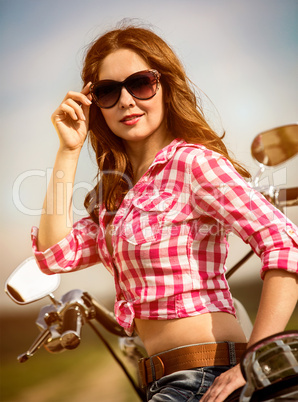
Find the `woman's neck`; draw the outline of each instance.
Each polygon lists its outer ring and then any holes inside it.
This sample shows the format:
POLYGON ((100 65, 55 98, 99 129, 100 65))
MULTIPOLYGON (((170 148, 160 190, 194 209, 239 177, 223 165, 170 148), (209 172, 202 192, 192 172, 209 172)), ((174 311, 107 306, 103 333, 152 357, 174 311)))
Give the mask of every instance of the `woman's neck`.
POLYGON ((144 140, 140 141, 129 142, 125 143, 126 152, 132 165, 134 177, 134 183, 136 183, 144 174, 152 163, 157 153, 166 146, 170 144, 174 139, 171 134, 163 138, 162 141, 151 140, 151 137, 144 140))

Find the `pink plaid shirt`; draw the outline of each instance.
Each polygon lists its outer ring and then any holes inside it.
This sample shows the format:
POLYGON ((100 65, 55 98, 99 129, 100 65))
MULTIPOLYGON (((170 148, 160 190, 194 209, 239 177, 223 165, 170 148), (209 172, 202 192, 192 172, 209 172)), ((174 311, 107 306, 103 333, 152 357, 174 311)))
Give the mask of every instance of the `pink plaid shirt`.
POLYGON ((296 227, 247 183, 224 157, 199 145, 188 144, 181 140, 177 139, 158 153, 147 172, 127 194, 115 216, 112 225, 106 229, 112 231, 113 256, 108 251, 106 243, 104 218, 106 211, 102 206, 99 211, 99 226, 88 217, 78 221, 66 238, 44 252, 37 251, 37 227, 32 229, 33 248, 38 263, 42 271, 48 274, 74 271, 102 262, 114 277, 116 290, 115 315, 120 325, 124 327, 128 334, 132 334, 134 327, 133 318, 150 319, 169 319, 192 316, 209 312, 226 312, 235 314, 229 287, 225 278, 225 264, 228 250, 227 233, 234 232, 250 245, 262 261, 262 276, 266 270, 279 268, 298 273, 298 235, 296 227))

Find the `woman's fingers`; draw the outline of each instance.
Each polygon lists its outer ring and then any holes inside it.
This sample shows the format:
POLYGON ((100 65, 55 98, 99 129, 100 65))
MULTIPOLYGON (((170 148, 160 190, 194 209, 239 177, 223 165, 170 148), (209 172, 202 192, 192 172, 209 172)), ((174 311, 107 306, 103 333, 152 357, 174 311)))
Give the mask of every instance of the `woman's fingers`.
POLYGON ((87 113, 90 106, 93 102, 88 98, 91 97, 89 90, 90 85, 88 83, 84 88, 82 92, 69 91, 64 98, 61 104, 53 115, 53 118, 60 116, 61 112, 67 115, 73 120, 77 121, 78 120, 86 121, 85 113, 87 113))
POLYGON ((68 99, 60 105, 63 112, 67 113, 72 119, 77 120, 79 119, 85 121, 86 119, 83 111, 81 106, 75 101, 72 99, 68 99))
POLYGON ((90 87, 92 83, 90 82, 83 88, 82 93, 82 94, 86 95, 87 100, 87 104, 88 105, 82 104, 82 109, 86 118, 87 122, 88 125, 89 123, 89 118, 90 106, 92 103, 92 99, 93 101, 90 91, 90 87))
POLYGON ((220 375, 221 376, 217 377, 212 385, 204 395, 201 400, 203 402, 211 401, 214 402, 223 402, 232 392, 246 384, 240 369, 240 365, 238 364, 220 375))
POLYGON ((77 149, 77 147, 82 146, 87 135, 89 122, 89 115, 90 105, 92 104, 90 90, 90 82, 83 88, 82 92, 69 91, 64 98, 62 102, 52 115, 51 120, 58 134, 61 144, 68 149, 77 149))
POLYGON ((83 105, 90 106, 92 102, 92 97, 90 93, 90 89, 91 83, 90 81, 83 89, 81 92, 69 91, 66 95, 63 101, 65 101, 68 99, 72 99, 83 105))
POLYGON ((69 99, 71 99, 77 102, 79 103, 77 104, 83 104, 87 106, 90 106, 92 102, 91 101, 87 96, 89 92, 86 95, 82 93, 83 92, 77 92, 69 91, 63 100, 63 102, 65 102, 69 99))
MULTIPOLYGON (((85 85, 85 86, 81 92, 82 94, 87 95, 88 95, 90 91, 90 87, 92 83, 90 81, 89 83, 85 85)), ((91 97, 91 95, 89 96, 91 97)), ((91 98, 89 99, 91 100, 91 98)))

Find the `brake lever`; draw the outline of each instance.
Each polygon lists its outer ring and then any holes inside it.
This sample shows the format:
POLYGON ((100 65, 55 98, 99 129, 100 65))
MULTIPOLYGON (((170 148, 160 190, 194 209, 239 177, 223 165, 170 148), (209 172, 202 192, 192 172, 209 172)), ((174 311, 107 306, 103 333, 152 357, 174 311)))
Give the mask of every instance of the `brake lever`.
POLYGON ((51 332, 48 328, 47 330, 44 330, 36 339, 26 353, 19 355, 17 359, 21 363, 25 362, 30 358, 28 357, 32 357, 37 350, 51 337, 51 332))
POLYGON ((83 323, 83 318, 80 309, 78 305, 72 305, 64 312, 64 317, 61 337, 60 338, 61 345, 66 349, 73 349, 80 345, 81 337, 81 330, 83 323))

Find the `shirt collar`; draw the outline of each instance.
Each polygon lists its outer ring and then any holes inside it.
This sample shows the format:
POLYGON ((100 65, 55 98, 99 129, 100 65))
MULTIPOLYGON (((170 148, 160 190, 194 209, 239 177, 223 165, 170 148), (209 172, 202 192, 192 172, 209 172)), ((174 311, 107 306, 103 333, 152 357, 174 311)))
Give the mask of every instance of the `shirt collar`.
POLYGON ((185 144, 184 140, 179 138, 175 138, 172 142, 162 149, 157 153, 152 164, 151 163, 151 167, 157 164, 165 163, 166 162, 170 160, 173 156, 178 148, 183 144, 185 144))

